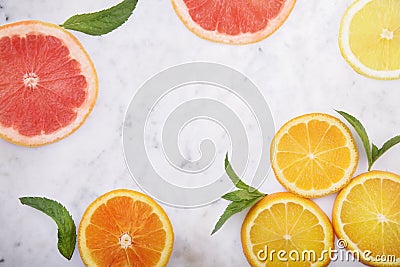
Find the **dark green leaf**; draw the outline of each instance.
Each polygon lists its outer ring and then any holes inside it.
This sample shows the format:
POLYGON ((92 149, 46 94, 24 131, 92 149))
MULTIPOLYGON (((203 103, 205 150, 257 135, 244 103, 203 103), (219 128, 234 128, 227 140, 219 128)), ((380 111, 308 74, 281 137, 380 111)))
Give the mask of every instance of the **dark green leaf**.
POLYGON ((22 204, 27 205, 40 211, 41 211, 51 217, 56 223, 58 227, 58 248, 61 254, 66 258, 70 260, 74 251, 76 243, 76 228, 73 220, 66 208, 59 203, 53 200, 45 198, 37 197, 21 197, 19 199, 22 204))
POLYGON ((112 31, 120 26, 125 22, 126 22, 132 13, 136 6, 138 0, 125 0, 120 3, 108 9, 92 13, 83 14, 75 15, 66 20, 61 26, 67 29, 78 31, 91 35, 100 35, 108 33, 112 31))
POLYGON ((379 157, 385 153, 388 150, 392 147, 400 143, 400 135, 399 135, 392 138, 386 142, 384 144, 380 150, 379 148, 379 153, 378 157, 379 157))
POLYGON ((249 192, 245 190, 238 190, 231 192, 224 195, 220 198, 224 198, 223 199, 235 202, 239 202, 243 200, 251 200, 257 198, 261 196, 266 196, 263 194, 261 194, 257 192, 249 192))
POLYGON ((378 147, 374 144, 372 142, 372 162, 374 162, 379 156, 379 151, 378 147))
POLYGON ((256 189, 244 183, 238 176, 233 169, 230 163, 228 158, 228 154, 226 154, 225 163, 225 170, 228 176, 236 187, 250 192, 256 192, 260 194, 263 194, 256 189))
POLYGON ((370 143, 369 138, 365 129, 361 122, 353 116, 345 112, 336 110, 339 114, 345 118, 354 128, 358 134, 362 142, 367 156, 369 168, 370 167, 372 166, 372 156, 371 147, 370 143))
POLYGON ((211 234, 213 234, 218 231, 227 220, 233 215, 243 210, 248 207, 252 206, 266 195, 260 192, 255 188, 248 185, 241 180, 234 171, 229 161, 227 153, 225 160, 225 168, 226 172, 231 180, 239 190, 234 191, 226 194, 222 196, 222 198, 233 202, 229 204, 225 211, 216 224, 211 234))
POLYGON ((372 162, 368 169, 369 170, 370 170, 375 161, 379 158, 387 151, 391 148, 399 143, 400 143, 400 136, 396 136, 385 142, 383 146, 379 149, 378 149, 376 145, 372 144, 372 162))
POLYGON ((228 219, 235 214, 247 208, 252 206, 264 197, 262 196, 259 197, 254 199, 247 200, 243 200, 239 202, 234 202, 230 203, 216 224, 211 234, 211 235, 217 232, 228 219))

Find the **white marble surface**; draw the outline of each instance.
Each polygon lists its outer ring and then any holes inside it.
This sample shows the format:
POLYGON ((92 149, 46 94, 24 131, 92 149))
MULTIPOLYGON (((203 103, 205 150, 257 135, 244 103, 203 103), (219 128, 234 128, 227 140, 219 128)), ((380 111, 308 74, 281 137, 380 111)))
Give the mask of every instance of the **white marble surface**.
MULTIPOLYGON (((99 77, 99 96, 94 110, 84 125, 73 135, 55 144, 33 149, 20 147, 0 140, 0 266, 83 266, 77 249, 70 262, 61 257, 56 247, 56 226, 49 218, 30 208, 21 205, 17 198, 23 196, 44 196, 56 199, 66 205, 78 224, 86 207, 98 196, 112 189, 121 188, 140 189, 130 176, 124 160, 122 142, 122 128, 124 116, 130 100, 143 82, 156 73, 170 66, 185 62, 198 61, 210 61, 228 65, 247 75, 260 89, 268 101, 278 127, 292 117, 309 112, 325 112, 334 114, 333 109, 341 109, 358 116, 365 125, 373 141, 380 145, 389 138, 400 133, 400 81, 375 81, 356 74, 341 57, 337 43, 338 28, 341 16, 351 1, 320 0, 316 1, 298 1, 289 19, 279 31, 267 39, 255 44, 243 46, 230 46, 208 42, 197 37, 187 30, 177 17, 168 0, 147 0, 140 2, 129 21, 116 31, 101 37, 95 37, 75 33, 90 55, 97 69, 99 77)), ((215 235, 211 237, 210 232, 227 203, 221 200, 205 207, 193 209, 181 209, 163 205, 174 226, 175 244, 169 266, 247 266, 240 244, 240 228, 245 212, 235 216, 215 235)), ((98 10, 117 3, 119 1, 37 0, 0 0, 0 24, 28 19, 37 19, 60 24, 73 14, 98 10)), ((400 173, 400 147, 396 147, 376 163, 375 168, 400 173)), ((260 190, 269 193, 284 190, 270 173, 260 190)), ((315 200, 328 215, 331 211, 334 195, 315 200)), ((188 138, 181 140, 182 146, 196 157, 197 149, 188 138)), ((356 173, 366 172, 366 159, 360 148, 361 162, 356 173)), ((358 266, 354 263, 337 263, 331 266, 358 266)), ((268 149, 268 143, 262 149, 268 149)))

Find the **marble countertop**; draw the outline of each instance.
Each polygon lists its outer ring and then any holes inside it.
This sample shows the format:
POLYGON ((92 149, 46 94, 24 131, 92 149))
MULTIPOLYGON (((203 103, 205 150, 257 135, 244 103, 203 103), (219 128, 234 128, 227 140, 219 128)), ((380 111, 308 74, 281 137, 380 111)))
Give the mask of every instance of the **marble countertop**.
MULTIPOLYGON (((344 110, 356 116, 364 123, 371 138, 378 145, 400 132, 400 81, 377 81, 356 74, 342 57, 337 44, 338 30, 341 16, 352 1, 333 1, 329 0, 299 1, 284 26, 267 39, 255 44, 240 46, 231 46, 209 42, 199 38, 187 30, 175 14, 168 0, 148 0, 139 2, 137 8, 126 24, 109 34, 99 37, 89 36, 74 32, 92 58, 99 75, 99 94, 95 108, 83 126, 71 136, 57 143, 39 148, 24 148, 0 140, 0 266, 83 266, 77 248, 70 262, 66 260, 57 252, 56 227, 53 221, 33 209, 21 205, 17 198, 24 196, 44 196, 58 200, 67 206, 77 224, 87 206, 97 197, 113 189, 122 188, 141 190, 131 176, 124 159, 122 136, 125 114, 132 98, 144 82, 157 73, 171 66, 192 61, 203 61, 219 63, 232 67, 246 76, 257 86, 268 102, 275 122, 275 127, 279 127, 290 118, 309 112, 324 112, 334 114, 334 109, 344 110)), ((239 266, 248 266, 242 251, 240 240, 240 230, 245 211, 232 217, 220 231, 210 237, 213 227, 227 205, 226 201, 220 200, 211 204, 196 208, 180 208, 162 204, 174 225, 175 243, 169 266, 239 266)), ((71 15, 103 9, 119 1, 37 0, 0 0, 0 24, 29 19, 36 19, 60 24, 71 15)), ((205 134, 189 130, 182 135, 179 144, 186 158, 200 158, 199 145, 205 134)), ((373 168, 400 173, 400 148, 396 147, 378 160, 373 168)), ((217 148, 215 160, 216 172, 220 172, 223 166, 221 159, 230 146, 222 136, 213 136, 217 148)), ((267 193, 283 190, 270 171, 260 189, 267 193)), ((153 110, 151 132, 160 133, 165 113, 162 108, 153 110)), ((315 200, 329 216, 335 194, 315 200)), ((250 143, 258 153, 250 154, 250 163, 261 151, 269 149, 269 143, 259 141, 250 143)), ((366 159, 357 137, 361 157, 357 173, 366 171, 366 159)), ((166 108, 180 99, 179 94, 169 98, 164 104, 166 108)), ((212 135, 214 126, 207 124, 193 126, 199 127, 212 135)), ((361 266, 361 264, 336 262, 330 266, 361 266)), ((251 136, 257 129, 249 127, 247 134, 251 136)), ((154 154, 161 148, 153 143, 154 154)), ((223 102, 225 97, 216 95, 216 99, 223 102)), ((151 133, 145 141, 151 142, 151 133)), ((157 165, 156 155, 152 165, 157 165)))

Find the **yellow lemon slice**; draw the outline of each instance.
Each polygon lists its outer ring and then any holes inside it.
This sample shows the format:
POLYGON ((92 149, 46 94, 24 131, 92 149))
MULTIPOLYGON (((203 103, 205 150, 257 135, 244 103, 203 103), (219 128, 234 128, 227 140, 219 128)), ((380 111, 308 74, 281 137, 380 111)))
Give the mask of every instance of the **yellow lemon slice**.
POLYGON ((355 71, 367 77, 378 79, 396 79, 400 78, 400 0, 357 0, 347 10, 344 15, 341 22, 339 37, 339 44, 342 55, 355 71))

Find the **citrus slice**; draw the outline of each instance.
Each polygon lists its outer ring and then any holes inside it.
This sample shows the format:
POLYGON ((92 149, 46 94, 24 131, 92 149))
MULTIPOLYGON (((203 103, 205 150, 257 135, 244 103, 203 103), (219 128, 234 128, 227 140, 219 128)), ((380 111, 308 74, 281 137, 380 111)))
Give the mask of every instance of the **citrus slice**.
POLYGON ((212 41, 233 44, 241 44, 257 42, 267 37, 273 33, 285 22, 292 10, 295 4, 296 0, 260 0, 256 1, 240 0, 231 0, 227 1, 221 0, 171 0, 173 6, 179 17, 189 30, 203 38, 212 41))
POLYGON ((97 96, 98 82, 96 72, 91 60, 78 40, 70 33, 56 25, 38 21, 22 21, 1 26, 0 27, 0 137, 15 144, 26 146, 39 146, 57 141, 69 135, 80 127, 94 106, 97 96))
POLYGON ((388 172, 378 171, 372 171, 360 175, 353 179, 338 195, 333 206, 332 217, 334 229, 338 237, 344 240, 348 249, 353 251, 357 258, 369 266, 400 266, 400 176, 388 172))
POLYGON ((342 55, 355 71, 365 76, 377 79, 396 79, 400 78, 400 1, 376 0, 357 0, 347 10, 344 15, 341 22, 339 37, 339 44, 342 55))
POLYGON ((334 248, 334 238, 333 229, 328 217, 313 201, 300 197, 288 192, 269 194, 251 208, 244 220, 241 232, 241 237, 243 250, 246 257, 251 266, 326 266, 330 263, 330 258, 327 252, 334 248))
POLYGON ((338 191, 348 183, 355 172, 358 161, 358 152, 352 136, 347 126, 338 119, 327 114, 317 113, 313 113, 297 117, 284 124, 277 132, 271 144, 271 163, 276 177, 281 184, 287 189, 292 192, 308 198, 320 197, 338 191))
POLYGON ((166 266, 168 262, 173 248, 174 236, 172 227, 169 218, 163 209, 152 199, 148 196, 138 192, 124 189, 119 189, 107 193, 101 196, 91 203, 84 213, 79 227, 78 236, 78 245, 81 257, 86 266, 133 266, 143 267, 166 266))

